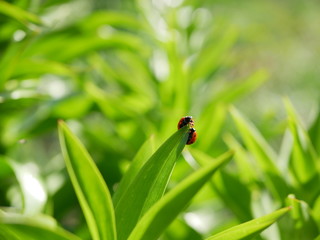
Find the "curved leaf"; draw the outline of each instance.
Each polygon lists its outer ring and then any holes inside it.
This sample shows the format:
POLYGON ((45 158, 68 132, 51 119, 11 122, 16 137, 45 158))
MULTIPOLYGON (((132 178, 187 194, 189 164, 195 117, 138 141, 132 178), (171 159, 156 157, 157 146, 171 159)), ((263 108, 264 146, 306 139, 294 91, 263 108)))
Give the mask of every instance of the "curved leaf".
POLYGON ((0 1, 0 13, 8 16, 20 22, 25 25, 26 25, 30 22, 32 23, 41 24, 41 20, 35 15, 24 10, 16 6, 4 1, 0 1))
POLYGON ((231 110, 231 114, 235 123, 236 123, 238 129, 248 150, 252 153, 255 158, 259 167, 265 175, 265 180, 266 184, 272 193, 279 201, 283 201, 289 193, 288 187, 275 162, 277 158, 275 153, 271 147, 261 135, 257 129, 248 121, 242 116, 242 114, 232 107, 231 110))
POLYGON ((75 135, 72 133, 64 122, 60 120, 59 125, 59 132, 60 142, 66 165, 69 174, 74 188, 83 211, 93 240, 116 240, 115 221, 111 197, 108 189, 97 167, 85 148, 75 135))
POLYGON ((72 234, 57 226, 56 221, 52 217, 45 215, 40 214, 33 216, 24 215, 0 210, 0 240, 32 240, 36 239, 57 240, 80 240, 78 237, 72 234))
POLYGON ((294 177, 296 184, 300 188, 305 200, 306 200, 311 206, 318 196, 320 192, 320 187, 319 183, 320 179, 319 168, 319 157, 316 152, 307 132, 303 127, 301 121, 297 115, 289 99, 285 99, 284 101, 286 109, 288 116, 288 123, 293 139, 292 153, 291 154, 289 167, 294 177), (315 191, 310 191, 311 188, 315 191))
POLYGON ((151 137, 142 145, 132 162, 129 168, 121 180, 112 198, 113 198, 113 203, 116 205, 120 198, 121 198, 122 194, 126 192, 131 183, 137 175, 145 163, 150 157, 152 155, 153 149, 152 144, 153 146, 153 137, 151 137))
POLYGON ((171 136, 150 158, 144 165, 130 185, 119 200, 115 206, 115 211, 116 215, 118 236, 120 240, 127 240, 127 238, 137 222, 150 207, 161 198, 165 190, 176 160, 183 149, 187 140, 188 134, 188 127, 185 126, 171 136))
POLYGON ((3 240, 33 240, 37 239, 56 240, 80 240, 80 238, 76 237, 77 236, 71 234, 60 228, 50 229, 43 228, 38 226, 27 225, 17 224, 0 224, 0 239, 3 240))
POLYGON ((157 239, 159 236, 165 229, 177 216, 186 206, 190 201, 193 197, 201 188, 212 176, 215 171, 230 160, 233 155, 232 150, 220 156, 220 157, 215 161, 207 165, 193 173, 176 186, 175 188, 168 193, 147 212, 144 216, 139 222, 131 234, 128 240, 148 240, 157 239))
POLYGON ((278 210, 270 214, 264 216, 244 223, 228 229, 215 235, 208 238, 205 240, 226 240, 226 239, 230 240, 251 239, 268 227, 275 222, 284 215, 291 209, 291 207, 287 207, 278 210))

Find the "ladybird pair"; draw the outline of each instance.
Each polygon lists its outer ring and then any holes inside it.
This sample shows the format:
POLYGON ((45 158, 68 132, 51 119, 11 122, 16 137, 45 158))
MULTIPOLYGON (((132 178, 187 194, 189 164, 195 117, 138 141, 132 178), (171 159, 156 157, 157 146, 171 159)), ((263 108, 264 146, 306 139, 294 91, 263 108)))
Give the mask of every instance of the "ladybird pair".
POLYGON ((182 118, 181 118, 179 122, 178 123, 178 129, 179 129, 185 126, 185 125, 189 125, 190 129, 189 128, 189 133, 188 138, 186 144, 188 145, 192 144, 196 141, 197 137, 197 135, 196 130, 192 127, 194 127, 194 122, 192 118, 192 116, 186 116, 182 118))

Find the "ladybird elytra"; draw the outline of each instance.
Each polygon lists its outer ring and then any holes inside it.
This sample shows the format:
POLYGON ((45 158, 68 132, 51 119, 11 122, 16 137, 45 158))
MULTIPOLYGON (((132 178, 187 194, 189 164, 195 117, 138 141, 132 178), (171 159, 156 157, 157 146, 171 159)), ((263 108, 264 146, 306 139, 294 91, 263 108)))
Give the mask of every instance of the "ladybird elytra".
POLYGON ((194 128, 190 128, 187 142, 186 144, 188 145, 192 144, 196 141, 197 137, 197 133, 195 129, 194 128))

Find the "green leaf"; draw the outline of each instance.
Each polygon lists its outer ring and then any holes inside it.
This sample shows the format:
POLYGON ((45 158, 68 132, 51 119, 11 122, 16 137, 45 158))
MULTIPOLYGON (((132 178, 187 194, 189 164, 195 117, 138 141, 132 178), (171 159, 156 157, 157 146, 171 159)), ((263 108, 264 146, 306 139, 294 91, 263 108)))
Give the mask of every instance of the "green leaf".
POLYGON ((58 62, 47 60, 23 59, 21 59, 17 64, 17 65, 12 73, 12 78, 23 78, 40 76, 44 74, 49 74, 47 73, 53 74, 71 77, 75 79, 75 71, 71 68, 68 66, 58 62))
POLYGON ((29 166, 25 165, 12 161, 9 162, 14 172, 16 177, 19 183, 21 189, 23 202, 23 213, 28 214, 36 214, 41 212, 45 206, 47 202, 47 198, 48 198, 46 190, 41 181, 39 176, 30 171, 29 166))
POLYGON ((27 46, 29 45, 31 40, 34 36, 30 36, 23 41, 17 42, 13 42, 8 46, 6 50, 2 55, 0 59, 0 67, 1 71, 0 80, 0 89, 4 88, 6 81, 11 78, 12 73, 14 72, 17 67, 17 65, 20 61, 22 55, 25 51, 27 46))
POLYGON ((221 102, 230 103, 231 103, 240 98, 246 96, 251 92, 252 92, 263 84, 268 78, 268 74, 265 69, 260 69, 253 73, 249 76, 244 79, 241 79, 237 81, 229 83, 225 88, 216 94, 213 98, 213 103, 221 102))
POLYGON ((227 115, 227 108, 225 104, 214 102, 214 99, 211 103, 206 106, 199 119, 199 122, 201 122, 201 124, 197 129, 198 132, 201 133, 201 141, 198 142, 199 149, 205 150, 209 150, 214 144, 214 141, 217 140, 221 131, 223 124, 225 124, 225 120, 227 115))
POLYGON ((92 102, 91 98, 84 94, 78 93, 73 93, 75 94, 65 96, 65 97, 56 100, 50 101, 48 105, 51 109, 52 113, 51 111, 52 116, 59 118, 78 118, 86 114, 91 106, 92 102))
POLYGON ((56 221, 49 216, 43 215, 37 215, 33 216, 23 215, 11 212, 7 212, 0 210, 0 240, 32 240, 36 239, 57 240, 80 240, 78 237, 72 234, 57 226, 56 221))
POLYGON ((148 46, 144 43, 142 39, 132 34, 118 31, 106 37, 102 37, 96 34, 81 35, 79 34, 71 38, 69 33, 64 33, 52 35, 49 35, 38 40, 39 41, 34 41, 32 45, 27 49, 25 56, 30 57, 35 55, 39 55, 47 58, 53 61, 59 62, 70 61, 75 58, 78 58, 89 54, 93 51, 101 49, 105 50, 115 48, 130 50, 134 52, 138 52, 142 55, 147 55, 149 51, 148 46), (62 48, 65 51, 61 51, 62 48))
MULTIPOLYGON (((202 124, 196 128, 202 136, 202 140, 199 144, 200 149, 209 149, 219 134, 222 128, 222 125, 225 124, 225 120, 227 113, 227 105, 247 95, 252 92, 260 86, 266 81, 268 76, 265 70, 261 69, 254 73, 244 79, 240 79, 236 81, 233 81, 226 85, 223 89, 212 96, 210 101, 206 105, 203 111, 199 120, 202 124)), ((212 84, 212 87, 208 88, 207 92, 208 94, 216 91, 217 84, 212 84)))
POLYGON ((85 148, 75 135, 72 133, 64 122, 60 120, 59 125, 59 132, 60 142, 67 169, 71 179, 72 183, 85 216, 93 240, 116 240, 115 219, 111 197, 108 189, 97 167, 85 148))
POLYGON ((150 207, 161 198, 164 193, 176 160, 183 149, 187 140, 188 134, 188 126, 185 126, 172 135, 150 158, 144 165, 131 183, 131 184, 123 194, 115 206, 115 211, 116 215, 118 236, 120 240, 126 240, 132 230, 137 222, 150 207))
POLYGON ((224 140, 228 146, 230 148, 235 150, 235 154, 234 158, 238 168, 238 172, 237 173, 242 181, 247 184, 253 184, 258 181, 258 175, 254 166, 251 164, 249 155, 247 152, 241 145, 232 135, 228 134, 224 135, 224 140))
POLYGON ((168 193, 152 207, 150 209, 137 224, 133 231, 128 239, 131 240, 148 240, 157 239, 160 235, 165 229, 177 216, 187 205, 194 196, 201 188, 212 176, 213 173, 223 165, 229 161, 233 155, 233 151, 229 151, 221 156, 213 162, 196 171, 189 176, 180 183, 172 190, 168 193))
MULTIPOLYGON (((247 221, 252 219, 251 206, 251 194, 250 189, 240 181, 238 173, 236 175, 228 172, 224 170, 218 172, 210 182, 210 185, 225 204, 237 217, 241 221, 247 221), (241 195, 241 198, 237 197, 241 195)), ((205 166, 211 162, 217 161, 215 159, 201 151, 194 149, 189 149, 195 159, 201 166, 205 166)), ((235 151, 235 156, 237 153, 235 151)))
POLYGON ((14 19, 23 24, 27 26, 29 22, 39 24, 41 24, 41 20, 35 15, 24 10, 16 6, 4 1, 0 1, 0 14, 3 14, 14 19))
POLYGON ((131 163, 129 168, 121 180, 113 196, 113 202, 116 206, 119 200, 122 196, 128 189, 130 185, 133 181, 146 161, 149 159, 153 152, 154 139, 155 138, 151 137, 143 144, 131 163))
POLYGON ((217 32, 213 31, 207 40, 206 44, 198 55, 194 60, 190 74, 191 80, 196 80, 207 77, 219 67, 227 54, 227 53, 231 48, 237 39, 238 35, 238 31, 233 27, 228 27, 223 30, 219 29, 222 32, 219 32, 219 38, 215 39, 217 32))
POLYGON ((261 171, 264 175, 266 184, 268 188, 271 192, 279 201, 283 201, 289 192, 288 187, 280 172, 275 163, 277 157, 274 151, 266 141, 261 135, 257 129, 238 112, 235 108, 231 108, 230 112, 243 139, 248 151, 252 153, 261 171))
POLYGON ((314 119, 312 124, 308 130, 308 133, 310 137, 310 139, 315 148, 317 152, 317 154, 319 154, 320 148, 320 110, 319 108, 316 116, 315 119, 314 119))
POLYGON ((318 165, 319 158, 312 144, 307 132, 303 127, 301 122, 298 117, 289 99, 285 99, 285 104, 288 115, 289 126, 291 133, 293 137, 293 147, 290 162, 290 167, 296 181, 300 187, 306 201, 312 203, 319 194, 320 193, 319 176, 319 163, 318 165), (311 188, 314 191, 310 191, 311 188))
POLYGON ((99 11, 93 13, 78 24, 79 28, 85 33, 87 33, 91 31, 96 31, 96 29, 102 26, 111 26, 115 27, 128 28, 136 30, 140 28, 141 28, 141 23, 134 15, 130 15, 126 13, 122 12, 110 11, 99 11))
POLYGON ((168 227, 164 233, 161 237, 163 237, 161 239, 169 240, 172 239, 195 240, 201 240, 203 239, 201 235, 201 234, 196 231, 186 223, 183 219, 177 218, 168 226, 168 227))
POLYGON ((316 224, 310 213, 310 209, 306 202, 296 199, 294 195, 290 194, 286 199, 287 205, 291 206, 292 208, 289 215, 288 215, 283 219, 279 222, 279 229, 285 229, 285 231, 282 231, 282 238, 285 239, 297 240, 304 239, 314 239, 318 233, 318 229, 316 224))
POLYGON ((71 234, 60 228, 51 229, 47 229, 37 226, 26 225, 16 224, 0 224, 0 239, 3 240, 33 240, 37 239, 56 240, 79 240, 81 239, 71 234))
POLYGON ((284 215, 291 209, 290 207, 286 207, 278 210, 270 214, 264 216, 244 223, 228 229, 215 235, 208 238, 205 240, 230 240, 251 239, 268 227, 275 222, 284 215))

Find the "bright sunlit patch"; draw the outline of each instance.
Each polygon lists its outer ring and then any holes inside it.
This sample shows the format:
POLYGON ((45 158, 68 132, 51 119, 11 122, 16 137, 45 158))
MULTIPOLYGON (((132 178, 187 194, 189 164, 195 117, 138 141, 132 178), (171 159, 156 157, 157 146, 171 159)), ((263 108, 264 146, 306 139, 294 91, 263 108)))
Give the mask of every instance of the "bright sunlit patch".
POLYGON ((162 0, 166 5, 173 8, 178 7, 181 3, 182 5, 183 0, 162 0))
POLYGON ((102 26, 97 29, 98 36, 99 35, 101 38, 106 39, 110 38, 115 31, 115 29, 113 27, 106 25, 102 26))
POLYGON ((191 17, 193 10, 193 8, 189 6, 188 7, 184 7, 178 10, 177 13, 177 19, 178 23, 182 28, 186 28, 190 26, 192 18, 191 17))
POLYGON ((57 174, 53 173, 47 177, 46 181, 46 185, 49 193, 52 195, 61 188, 65 181, 64 177, 60 174, 57 174))
POLYGON ((35 92, 32 90, 26 90, 22 89, 20 90, 16 90, 11 93, 10 96, 13 99, 17 99, 31 97, 35 95, 35 92))
POLYGON ((161 17, 159 17, 155 23, 154 26, 157 31, 157 35, 158 39, 165 42, 170 40, 170 35, 166 21, 161 17))
POLYGON ((184 217, 187 223, 192 227, 198 231, 202 233, 205 233, 209 231, 212 225, 212 217, 211 217, 208 215, 207 215, 196 213, 189 212, 184 215, 184 217))
POLYGON ((182 153, 182 154, 184 158, 188 163, 189 165, 195 169, 198 169, 199 167, 199 165, 193 157, 191 153, 187 150, 185 149, 182 153))
POLYGON ((24 31, 19 29, 20 30, 15 31, 13 35, 13 37, 14 41, 18 42, 24 39, 26 35, 26 33, 24 31))
POLYGON ((64 96, 68 93, 69 89, 68 87, 62 79, 56 76, 52 75, 45 75, 43 78, 39 87, 40 92, 45 93, 49 95, 53 98, 60 98, 64 96))
POLYGON ((210 23, 213 24, 213 17, 211 13, 208 9, 202 8, 198 8, 193 12, 192 17, 194 21, 199 28, 207 27, 209 22, 210 23))
POLYGON ((160 51, 154 51, 153 57, 152 57, 151 61, 151 65, 158 80, 163 81, 168 77, 169 73, 169 66, 167 57, 165 53, 160 51))
POLYGON ((41 202, 45 201, 46 197, 45 191, 40 183, 33 175, 29 173, 25 173, 22 177, 23 183, 24 186, 25 184, 25 189, 27 194, 36 200, 41 202))
POLYGON ((69 3, 61 4, 59 4, 55 6, 50 8, 48 12, 47 10, 44 15, 41 16, 41 20, 43 21, 45 25, 54 28, 59 28, 75 21, 78 19, 80 19, 87 14, 88 14, 91 8, 90 3, 89 1, 70 1, 69 3))
POLYGON ((23 208, 25 214, 35 214, 41 212, 45 204, 47 199, 47 195, 45 190, 40 180, 37 176, 37 172, 39 171, 38 166, 32 163, 24 164, 26 165, 21 165, 16 163, 12 163, 16 175, 20 185, 23 196, 24 202, 24 210, 23 208))

